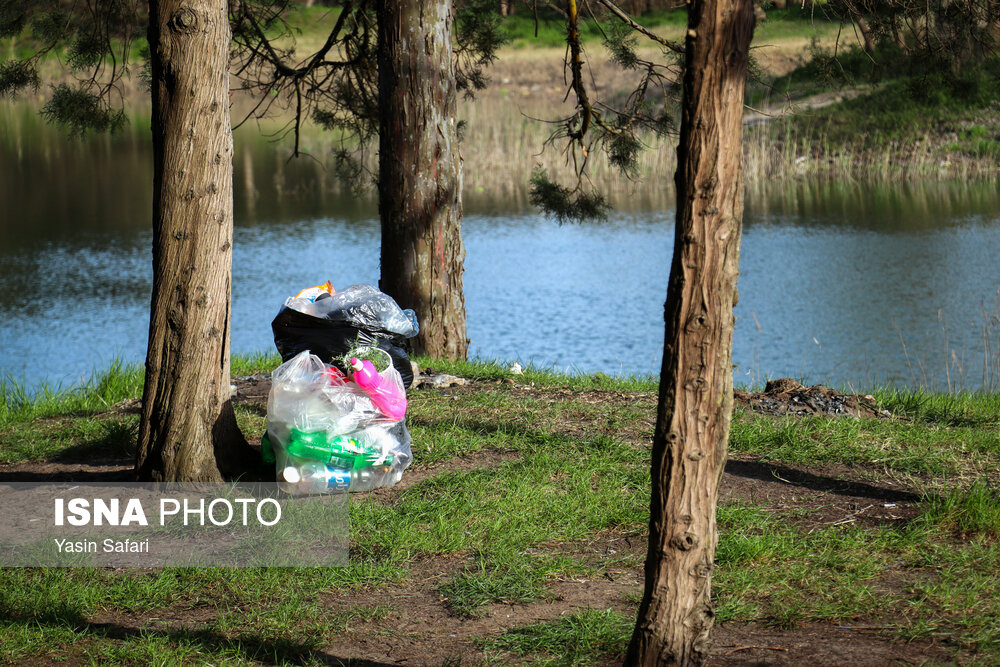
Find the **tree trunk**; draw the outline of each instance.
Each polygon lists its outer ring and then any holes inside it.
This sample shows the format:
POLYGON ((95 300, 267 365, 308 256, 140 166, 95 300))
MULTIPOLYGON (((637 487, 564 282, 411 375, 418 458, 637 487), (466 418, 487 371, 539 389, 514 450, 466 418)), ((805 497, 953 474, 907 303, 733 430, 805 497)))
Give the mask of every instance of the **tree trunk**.
POLYGON ((152 126, 154 159, 153 246, 153 287, 143 403, 136 464, 137 478, 167 481, 210 481, 250 464, 249 449, 237 426, 230 399, 230 295, 233 224, 232 201, 232 140, 228 98, 230 30, 226 2, 207 0, 151 0, 149 29, 152 75, 152 126))
POLYGON ((874 55, 875 49, 875 43, 872 37, 870 29, 865 18, 859 14, 853 16, 855 22, 862 37, 864 51, 870 55, 874 55))
POLYGON ((632 665, 697 665, 706 660, 714 614, 710 601, 710 586, 717 538, 715 512, 718 486, 725 463, 732 407, 731 351, 743 205, 741 134, 747 54, 755 24, 751 0, 694 0, 689 6, 681 131, 676 175, 677 209, 674 249, 665 312, 665 340, 652 459, 652 489, 649 544, 645 568, 645 591, 625 663, 632 665))
POLYGON ((415 309, 420 321, 420 333, 415 340, 416 352, 451 359, 465 359, 468 347, 462 273, 465 253, 461 235, 461 168, 456 129, 456 88, 452 62, 452 0, 378 0, 379 41, 378 46, 380 139, 379 204, 381 220, 381 289, 396 299, 401 307, 415 309))

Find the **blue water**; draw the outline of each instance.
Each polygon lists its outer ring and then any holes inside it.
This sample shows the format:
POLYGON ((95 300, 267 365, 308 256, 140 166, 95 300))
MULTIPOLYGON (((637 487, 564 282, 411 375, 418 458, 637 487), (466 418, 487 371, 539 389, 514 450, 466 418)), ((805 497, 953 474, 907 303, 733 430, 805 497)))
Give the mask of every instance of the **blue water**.
MULTIPOLYGON (((782 213, 759 213, 751 206, 746 216, 734 352, 736 382, 755 384, 769 377, 790 376, 858 388, 886 382, 902 385, 942 383, 945 363, 951 360, 953 379, 973 387, 980 380, 983 310, 995 309, 1000 279, 994 259, 1000 255, 1000 216, 965 215, 937 228, 905 231, 839 224, 832 215, 805 220, 782 213)), ((661 212, 618 214, 605 224, 559 226, 530 212, 466 216, 464 228, 467 250, 465 280, 471 357, 514 360, 560 371, 653 374, 659 371, 663 336, 662 316, 672 240, 672 214, 661 212)), ((151 275, 148 231, 71 233, 14 254, 4 253, 0 370, 33 385, 41 381, 65 385, 77 382, 117 357, 132 363, 144 359, 151 275)), ((338 286, 378 280, 378 224, 370 218, 319 218, 238 227, 234 244, 232 345, 236 353, 270 349, 270 322, 286 295, 328 279, 338 286)))

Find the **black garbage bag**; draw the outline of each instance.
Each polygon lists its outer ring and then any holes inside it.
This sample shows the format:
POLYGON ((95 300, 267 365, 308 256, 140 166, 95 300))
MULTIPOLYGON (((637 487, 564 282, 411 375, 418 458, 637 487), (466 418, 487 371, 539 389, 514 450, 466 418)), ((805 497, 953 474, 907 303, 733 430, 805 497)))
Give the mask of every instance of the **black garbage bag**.
POLYGON ((369 285, 355 285, 326 298, 297 306, 311 311, 302 313, 294 308, 291 300, 283 306, 272 322, 274 341, 283 361, 287 361, 306 349, 327 363, 338 364, 342 356, 358 345, 378 347, 388 353, 406 388, 411 385, 413 378, 411 362, 404 348, 405 339, 417 334, 416 322, 405 315, 393 299, 369 285))

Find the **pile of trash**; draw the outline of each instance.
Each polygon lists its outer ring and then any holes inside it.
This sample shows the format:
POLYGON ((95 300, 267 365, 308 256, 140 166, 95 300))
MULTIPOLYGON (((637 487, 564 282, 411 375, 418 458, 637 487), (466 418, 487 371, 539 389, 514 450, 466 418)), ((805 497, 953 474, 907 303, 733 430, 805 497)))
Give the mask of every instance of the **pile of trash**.
POLYGON ((411 439, 405 424, 406 388, 412 380, 411 362, 403 347, 405 339, 416 335, 419 327, 414 312, 401 310, 393 299, 369 285, 356 285, 338 292, 328 283, 305 290, 287 300, 272 323, 276 345, 284 363, 273 372, 267 407, 267 431, 261 445, 264 461, 275 464, 278 484, 283 491, 296 495, 364 491, 396 484, 412 459, 411 439))
POLYGON ((867 419, 891 417, 891 413, 879 407, 872 395, 861 395, 843 394, 822 385, 806 387, 790 377, 775 380, 768 381, 763 392, 750 392, 738 389, 734 390, 735 403, 758 413, 767 415, 804 417, 809 416, 849 417, 867 419))

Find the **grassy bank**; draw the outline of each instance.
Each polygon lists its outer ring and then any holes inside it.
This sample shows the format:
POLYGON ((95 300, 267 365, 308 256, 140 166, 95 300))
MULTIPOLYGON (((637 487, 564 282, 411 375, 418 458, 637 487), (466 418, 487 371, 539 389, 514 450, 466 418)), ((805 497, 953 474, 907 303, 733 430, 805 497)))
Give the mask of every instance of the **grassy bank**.
MULTIPOLYGON (((34 662, 341 664, 353 659, 441 664, 537 661, 541 664, 590 664, 621 655, 639 599, 649 490, 649 445, 655 413, 655 382, 535 372, 511 377, 500 364, 444 364, 424 359, 420 364, 473 379, 463 388, 411 391, 409 417, 416 459, 397 489, 352 496, 350 567, 339 569, 2 570, 0 584, 0 662, 34 662)), ((854 646, 860 659, 929 659, 933 663, 995 664, 1000 658, 1000 604, 995 595, 1000 539, 996 470, 1000 470, 1000 395, 950 395, 881 391, 875 397, 894 419, 777 418, 736 410, 719 513, 720 538, 713 584, 718 621, 712 665, 775 657, 806 665, 802 647, 854 646), (753 641, 740 639, 747 631, 768 641, 753 641)), ((72 395, 5 396, 0 445, 0 480, 88 460, 129 459, 138 417, 119 402, 138 393, 139 373, 118 367, 72 395)), ((264 406, 258 401, 237 404, 240 423, 252 441, 264 431, 264 406)), ((238 374, 268 370, 276 360, 263 357, 238 362, 238 374)))

